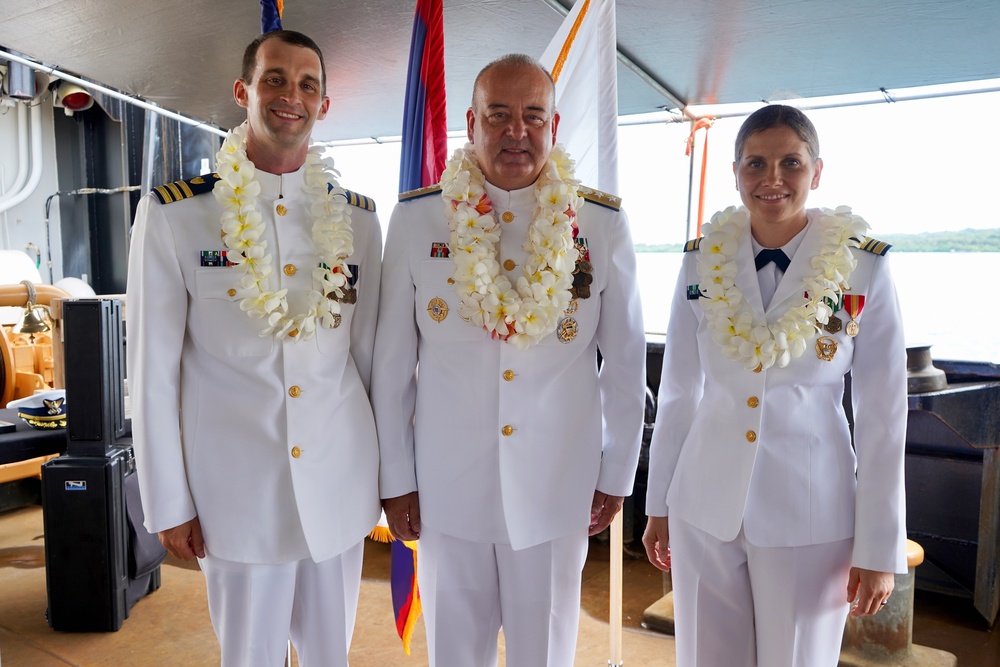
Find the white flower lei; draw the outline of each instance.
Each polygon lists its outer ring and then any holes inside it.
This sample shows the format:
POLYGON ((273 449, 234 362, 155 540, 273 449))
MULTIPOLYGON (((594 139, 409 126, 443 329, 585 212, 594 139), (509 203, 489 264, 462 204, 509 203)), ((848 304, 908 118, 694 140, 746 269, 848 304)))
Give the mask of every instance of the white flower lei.
POLYGON ((265 319, 268 326, 260 331, 260 336, 289 337, 298 342, 313 338, 318 326, 334 327, 341 309, 338 299, 344 296, 350 272, 344 260, 354 252, 350 210, 343 190, 335 178, 340 175, 330 162, 321 158, 319 147, 311 147, 306 155, 304 181, 313 220, 311 236, 318 262, 312 273, 315 287, 307 292, 308 308, 304 313, 288 314, 287 289, 270 290, 270 281, 273 271, 271 254, 266 254, 267 241, 262 239, 266 227, 257 201, 261 191, 253 162, 248 159, 246 152, 247 123, 245 122, 229 132, 216 156, 219 179, 212 192, 224 210, 220 219, 228 260, 241 269, 240 288, 256 290, 256 295, 241 299, 240 306, 252 319, 265 319), (328 182, 334 186, 328 192, 328 182))
POLYGON ((538 204, 524 244, 528 256, 514 290, 507 276, 501 273, 497 257, 500 227, 485 187, 485 179, 478 165, 472 144, 467 144, 450 158, 441 179, 442 192, 451 231, 449 249, 455 267, 453 278, 461 303, 458 314, 465 320, 488 331, 492 338, 510 342, 522 350, 533 346, 556 329, 560 316, 570 304, 574 270, 579 254, 574 242, 576 213, 584 201, 578 194, 579 182, 574 178, 573 163, 560 145, 554 146, 547 163, 536 182, 534 192, 538 204))
POLYGON ((848 280, 857 263, 851 249, 859 246, 870 226, 861 217, 851 213, 850 207, 841 206, 834 210, 822 208, 812 223, 820 226, 823 242, 818 254, 811 259, 811 266, 817 272, 803 279, 804 296, 771 325, 758 319, 735 284, 737 269, 734 257, 743 234, 750 233, 749 214, 745 208, 730 207, 714 215, 710 223, 705 225, 697 261, 697 269, 704 298, 698 300, 705 312, 709 330, 727 358, 742 362, 747 370, 764 370, 775 364, 783 368, 794 358, 801 356, 820 325, 827 323, 834 312, 825 299, 837 304, 842 293, 849 289, 848 280))

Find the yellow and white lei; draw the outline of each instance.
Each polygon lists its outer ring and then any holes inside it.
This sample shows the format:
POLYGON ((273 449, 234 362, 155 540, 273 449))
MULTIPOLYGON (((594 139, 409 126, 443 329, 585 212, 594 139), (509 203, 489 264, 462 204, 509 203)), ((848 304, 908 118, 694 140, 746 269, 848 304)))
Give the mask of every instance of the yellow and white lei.
POLYGON ((219 179, 212 192, 224 210, 220 221, 228 259, 242 271, 239 284, 242 289, 254 290, 257 294, 241 299, 240 306, 252 319, 266 319, 267 326, 259 332, 261 336, 289 337, 298 342, 314 338, 318 326, 331 328, 339 324, 340 300, 344 295, 350 272, 344 260, 354 252, 350 210, 344 191, 336 180, 338 175, 331 162, 320 157, 320 147, 311 147, 306 156, 304 180, 312 221, 311 238, 318 261, 312 272, 314 288, 307 292, 308 310, 294 315, 288 312, 287 289, 271 290, 272 258, 267 252, 267 241, 263 239, 266 226, 257 201, 261 191, 253 162, 248 159, 246 152, 246 122, 229 132, 216 156, 219 179))
POLYGON ((485 190, 485 179, 478 165, 472 144, 467 144, 449 159, 441 179, 442 194, 451 232, 448 252, 454 263, 453 281, 461 302, 459 313, 464 320, 487 331, 495 339, 504 340, 523 350, 531 347, 553 332, 570 301, 574 270, 579 254, 574 244, 576 214, 584 200, 578 194, 579 182, 574 178, 573 163, 560 145, 555 146, 534 187, 537 205, 524 246, 528 256, 515 288, 501 271, 496 252, 501 232, 492 204, 485 190))
POLYGON ((764 370, 775 364, 782 368, 803 354, 821 324, 827 323, 834 312, 829 303, 838 303, 842 293, 849 289, 849 278, 857 263, 851 249, 859 247, 869 228, 868 223, 845 206, 834 209, 820 209, 812 224, 820 226, 823 240, 819 253, 810 260, 815 273, 802 279, 804 295, 771 325, 759 319, 745 301, 744 296, 735 284, 737 266, 734 257, 743 234, 750 234, 749 213, 745 208, 730 207, 714 215, 710 223, 705 225, 697 261, 697 270, 703 297, 699 301, 705 312, 709 330, 727 358, 741 362, 747 370, 764 370))

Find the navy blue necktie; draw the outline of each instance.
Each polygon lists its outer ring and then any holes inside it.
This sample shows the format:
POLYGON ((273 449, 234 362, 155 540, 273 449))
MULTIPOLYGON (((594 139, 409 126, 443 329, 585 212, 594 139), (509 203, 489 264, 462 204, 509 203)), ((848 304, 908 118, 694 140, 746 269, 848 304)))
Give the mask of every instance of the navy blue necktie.
POLYGON ((755 260, 756 271, 759 271, 770 262, 774 262, 782 272, 786 272, 791 260, 787 256, 781 249, 764 249, 756 255, 755 260))

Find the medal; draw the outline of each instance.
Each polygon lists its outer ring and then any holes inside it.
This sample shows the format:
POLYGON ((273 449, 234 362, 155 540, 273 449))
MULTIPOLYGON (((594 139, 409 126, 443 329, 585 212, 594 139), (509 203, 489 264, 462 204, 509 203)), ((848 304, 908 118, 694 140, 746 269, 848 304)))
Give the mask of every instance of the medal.
POLYGON ((564 313, 566 316, 573 315, 577 312, 579 305, 577 299, 572 299, 569 303, 564 313))
POLYGON ((430 317, 436 322, 440 323, 448 316, 449 309, 445 301, 438 297, 434 297, 428 302, 427 311, 430 317))
POLYGON ((860 316, 865 304, 865 295, 844 294, 844 308, 851 317, 850 321, 846 324, 846 331, 847 335, 853 337, 858 335, 860 327, 859 323, 856 319, 860 316))
POLYGON ((342 321, 342 316, 338 313, 332 313, 333 321, 332 328, 336 329, 339 327, 342 321))
POLYGON ((816 340, 816 347, 817 357, 821 360, 828 361, 832 361, 836 353, 839 344, 832 338, 828 336, 822 336, 816 340))
POLYGON ((559 340, 564 343, 568 343, 575 339, 578 332, 578 328, 577 321, 571 317, 565 317, 559 323, 556 332, 559 340))
POLYGON ((835 315, 831 315, 828 320, 826 324, 824 324, 822 328, 826 331, 831 334, 835 334, 841 330, 843 325, 842 320, 835 315))

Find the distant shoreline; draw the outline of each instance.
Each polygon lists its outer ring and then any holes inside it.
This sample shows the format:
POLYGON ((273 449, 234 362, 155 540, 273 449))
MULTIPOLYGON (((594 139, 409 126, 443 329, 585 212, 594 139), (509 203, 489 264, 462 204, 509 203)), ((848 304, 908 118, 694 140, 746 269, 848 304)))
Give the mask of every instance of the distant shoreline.
MULTIPOLYGON (((915 234, 897 234, 875 235, 878 239, 891 244, 894 252, 940 252, 944 253, 963 252, 1000 252, 1000 228, 993 229, 969 229, 957 231, 930 232, 915 234)), ((635 252, 640 253, 658 253, 681 252, 685 244, 635 244, 635 252)))

